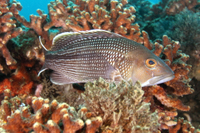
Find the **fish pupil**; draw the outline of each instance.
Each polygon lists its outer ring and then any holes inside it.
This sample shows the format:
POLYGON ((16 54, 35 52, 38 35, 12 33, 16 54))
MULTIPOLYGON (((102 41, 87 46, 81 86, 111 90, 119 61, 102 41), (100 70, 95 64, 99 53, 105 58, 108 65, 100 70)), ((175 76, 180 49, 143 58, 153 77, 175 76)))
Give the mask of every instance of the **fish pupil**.
POLYGON ((154 61, 150 60, 149 63, 149 65, 154 65, 156 63, 154 61))

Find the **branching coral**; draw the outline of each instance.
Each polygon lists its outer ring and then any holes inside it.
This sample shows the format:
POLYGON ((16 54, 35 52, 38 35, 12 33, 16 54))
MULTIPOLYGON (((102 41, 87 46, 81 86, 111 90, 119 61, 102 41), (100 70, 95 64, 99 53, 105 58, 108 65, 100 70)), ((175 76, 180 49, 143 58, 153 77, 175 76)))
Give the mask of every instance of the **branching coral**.
POLYGON ((110 3, 107 2, 109 1, 103 0, 104 1, 99 0, 95 1, 96 0, 88 0, 85 4, 84 1, 77 2, 73 3, 75 4, 73 12, 73 14, 69 16, 68 20, 66 21, 66 25, 72 29, 73 31, 77 31, 94 29, 98 29, 111 30, 111 31, 122 35, 130 39, 134 40, 138 42, 142 42, 142 38, 140 36, 139 25, 137 24, 133 24, 135 20, 135 16, 134 13, 136 12, 134 7, 133 6, 127 7, 126 8, 127 0, 122 0, 121 2, 117 1, 110 1, 110 3))
POLYGON ((101 116, 103 121, 103 125, 101 128, 102 132, 125 132, 123 133, 132 132, 136 133, 147 132, 154 132, 158 131, 159 124, 158 123, 158 116, 156 112, 152 113, 150 110, 150 104, 148 103, 143 102, 143 95, 144 93, 141 87, 138 82, 135 86, 131 86, 131 82, 127 82, 123 81, 120 84, 116 85, 114 83, 110 83, 110 84, 106 82, 101 77, 100 79, 96 81, 93 83, 90 82, 85 84, 86 91, 82 94, 83 97, 86 103, 86 107, 90 110, 94 117, 95 116, 101 116))
POLYGON ((81 129, 84 130, 89 133, 95 132, 99 127, 101 125, 102 121, 101 117, 93 117, 89 119, 90 118, 87 118, 92 116, 87 114, 89 113, 90 114, 87 109, 88 108, 82 107, 80 108, 78 112, 72 107, 65 103, 60 103, 55 100, 53 100, 50 104, 48 99, 44 99, 40 97, 39 98, 33 97, 30 96, 26 98, 26 104, 21 104, 24 105, 17 109, 11 115, 11 107, 15 105, 15 101, 14 104, 10 102, 13 98, 10 95, 10 91, 6 90, 5 96, 4 98, 2 107, 4 112, 2 116, 7 119, 3 119, 7 122, 3 125, 3 129, 7 131, 8 132, 13 132, 17 133, 34 131, 35 133, 39 133, 43 132, 48 133, 52 132, 56 133, 60 133, 61 131, 67 133, 75 133, 76 131, 81 129), (84 123, 85 123, 86 127, 85 129, 82 129, 84 127, 84 123), (62 125, 59 124, 62 123, 62 125))
MULTIPOLYGON (((170 37, 164 36, 163 37, 162 41, 158 40, 153 44, 148 41, 148 37, 146 33, 147 32, 143 32, 144 41, 144 45, 148 48, 153 50, 154 54, 161 57, 171 68, 174 72, 175 78, 172 80, 167 82, 162 85, 158 85, 149 87, 144 87, 143 89, 145 92, 145 101, 147 102, 151 102, 151 107, 155 109, 158 109, 158 112, 161 112, 165 110, 170 112, 172 113, 167 113, 169 114, 164 116, 167 117, 171 117, 173 121, 174 118, 177 114, 174 109, 178 109, 184 111, 188 111, 191 107, 183 105, 181 101, 175 97, 180 96, 187 95, 193 93, 194 90, 190 87, 189 83, 190 79, 189 80, 188 74, 191 68, 191 65, 186 64, 187 59, 188 60, 189 56, 183 53, 179 50, 180 46, 179 42, 174 41, 169 38, 170 37), (159 104, 163 106, 158 106, 159 104)), ((166 122, 165 122, 163 123, 162 123, 161 127, 166 127, 166 122)), ((172 120, 168 118, 169 122, 170 121, 172 120)))
POLYGON ((200 2, 197 0, 179 0, 173 1, 175 0, 169 0, 167 6, 166 4, 165 12, 170 15, 173 15, 178 13, 182 11, 186 8, 190 10, 196 11, 195 10, 195 6, 196 6, 200 5, 200 2))
POLYGON ((153 5, 152 9, 151 9, 154 13, 155 14, 152 14, 153 18, 167 15, 174 15, 179 13, 185 9, 186 9, 196 12, 198 11, 198 7, 200 4, 200 2, 197 0, 162 0, 157 4, 153 5))
POLYGON ((95 29, 101 29, 110 30, 116 33, 122 34, 124 36, 135 41, 142 42, 142 38, 140 37, 139 24, 133 24, 135 20, 135 9, 133 6, 127 7, 127 0, 117 1, 111 1, 110 3, 106 0, 86 0, 88 1, 83 0, 74 2, 65 0, 61 1, 59 0, 55 0, 55 2, 51 2, 48 6, 49 14, 49 21, 47 21, 47 15, 41 12, 41 10, 37 10, 39 16, 30 15, 31 21, 29 22, 19 15, 15 15, 16 19, 26 26, 32 29, 40 36, 45 40, 48 48, 51 46, 51 42, 52 38, 49 37, 47 31, 52 27, 61 27, 65 30, 70 30, 77 31, 95 29))
POLYGON ((36 36, 34 32, 30 31, 25 31, 24 34, 21 34, 17 37, 8 43, 7 42, 7 46, 13 57, 14 57, 17 62, 15 65, 13 63, 11 66, 7 66, 3 61, 1 63, 4 69, 5 70, 1 71, 3 73, 1 77, 2 78, 0 84, 0 93, 2 93, 4 89, 9 89, 12 91, 12 95, 23 94, 30 94, 33 88, 38 80, 37 74, 40 69, 42 65, 39 61, 44 61, 44 54, 40 45, 39 47, 39 41, 36 36))
MULTIPOLYGON (((20 3, 16 2, 17 1, 10 2, 7 0, 1 0, 0 3, 0 49, 4 58, 6 59, 6 63, 7 65, 11 65, 16 64, 16 60, 12 57, 6 45, 6 44, 10 39, 18 36, 18 35, 22 33, 22 29, 17 27, 16 24, 16 20, 12 18, 14 16, 12 15, 18 14, 18 11, 21 10, 21 6, 20 3)), ((0 70, 3 70, 3 68, 4 67, 0 66, 0 70)))
POLYGON ((199 129, 195 129, 191 124, 191 123, 187 121, 182 118, 179 118, 177 121, 177 125, 169 128, 169 133, 176 133, 180 132, 187 133, 189 132, 194 133, 200 133, 200 130, 199 129))
MULTIPOLYGON (((95 28, 109 30, 122 35, 137 42, 142 43, 149 49, 153 51, 156 55, 161 57, 172 69, 175 73, 175 78, 172 80, 163 84, 150 87, 143 88, 145 97, 144 101, 147 103, 142 102, 140 105, 145 108, 140 108, 148 110, 146 116, 150 112, 148 109, 150 105, 148 103, 151 103, 151 111, 157 110, 160 117, 159 121, 161 124, 161 128, 167 129, 176 124, 173 120, 177 113, 177 109, 185 111, 189 111, 189 106, 185 106, 178 98, 178 96, 186 95, 192 93, 193 91, 188 84, 190 80, 187 75, 191 68, 191 66, 185 63, 189 57, 177 49, 181 48, 179 43, 171 40, 166 36, 164 36, 162 41, 158 40, 153 44, 149 39, 147 33, 143 31, 141 36, 139 27, 135 22, 135 8, 128 5, 126 0, 117 1, 113 0, 112 1, 102 0, 82 0, 78 1, 56 0, 48 5, 49 9, 49 18, 40 10, 38 10, 39 16, 30 16, 32 21, 28 22, 17 13, 21 6, 14 1, 8 4, 5 0, 0 3, 5 3, 3 7, 8 7, 10 10, 14 8, 16 12, 12 12, 11 16, 6 12, 4 16, 0 15, 0 17, 8 16, 8 21, 13 16, 20 22, 29 28, 34 30, 37 35, 41 36, 45 41, 46 47, 50 48, 52 39, 49 32, 53 28, 57 27, 58 30, 62 31, 70 30, 75 31, 95 29, 95 28), (62 30, 58 27, 64 28, 62 30)), ((23 58, 17 58, 21 61, 16 65, 8 68, 16 72, 8 78, 3 80, 1 84, 2 91, 7 88, 13 88, 18 89, 20 87, 25 89, 19 90, 12 90, 12 93, 19 94, 20 91, 30 93, 30 92, 35 80, 28 74, 29 71, 35 79, 38 69, 38 65, 36 66, 35 56, 42 60, 40 55, 37 54, 41 49, 36 45, 34 50, 26 50, 30 53, 24 57, 28 57, 28 61, 23 58), (16 87, 11 81, 16 81, 16 87), (30 72, 29 69, 34 70, 30 72), (34 56, 31 55, 35 52, 34 56)), ((121 112, 115 110, 113 117, 102 115, 104 123, 105 118, 112 119, 110 118, 116 119, 115 122, 108 121, 107 125, 111 127, 109 130, 127 131, 134 130, 129 128, 130 125, 124 125, 116 129, 111 128, 118 123, 122 124, 119 118, 127 113, 130 115, 131 111, 124 110, 121 112)), ((58 124, 50 120, 45 119, 44 123, 37 123, 32 130, 37 130, 43 126, 41 124, 47 123, 47 129, 40 129, 46 131, 51 128, 50 126, 56 127, 56 131, 65 130, 64 128, 58 127, 58 124)), ((27 110, 26 108, 18 110, 13 114, 9 120, 11 124, 14 117, 19 118, 24 125, 27 126, 22 119, 20 119, 19 115, 29 115, 23 112, 27 110)), ((47 103, 37 111, 40 115, 42 110, 48 106, 51 107, 51 103, 47 103)), ((9 65, 9 58, 12 56, 5 57, 4 51, 2 50, 3 55, 9 65)), ((124 95, 114 100, 119 100, 120 98, 129 100, 124 95)), ((14 21, 12 28, 13 34, 16 29, 14 25, 15 21, 14 21)), ((31 114, 29 119, 34 119, 36 115, 31 114)), ((64 114, 61 118, 68 120, 68 115, 64 118, 64 114)), ((121 94, 127 92, 127 91, 123 89, 118 90, 124 90, 124 92, 118 92, 121 94)), ((93 119, 90 119, 91 121, 85 122, 87 126, 93 119)), ((11 126, 7 124, 9 131, 11 126)), ((124 102, 124 104, 129 104, 129 102, 124 102)), ((73 117, 72 119, 76 121, 76 118, 73 117)), ((6 35, 4 31, 2 36, 6 35)), ((94 120, 98 120, 100 119, 94 118, 94 120)), ((152 130, 149 126, 148 130, 152 130)), ((24 53, 19 55, 24 56, 24 53)), ((134 94, 134 91, 129 93, 134 94)), ((120 104, 115 107, 121 106, 120 104)), ((133 98, 131 102, 134 102, 133 98)), ((6 49, 8 51, 7 46, 6 49)))
POLYGON ((190 59, 187 63, 192 65, 192 70, 190 73, 190 77, 192 78, 194 77, 199 79, 198 67, 199 67, 198 52, 196 52, 200 50, 200 27, 199 22, 200 24, 200 17, 199 19, 200 14, 199 13, 195 13, 186 9, 180 13, 176 15, 175 14, 175 19, 172 25, 171 26, 171 30, 170 30, 168 35, 171 36, 172 36, 173 39, 179 40, 182 45, 181 50, 187 54, 190 55, 190 59), (172 31, 173 29, 173 33, 172 31))
MULTIPOLYGON (((0 47, 2 54, 5 59, 5 61, 0 56, 1 62, 0 67, 1 73, 3 73, 1 76, 0 89, 0 93, 1 93, 6 89, 8 88, 12 90, 12 95, 23 94, 29 94, 34 85, 34 81, 38 80, 36 76, 39 69, 31 68, 33 67, 39 62, 33 59, 38 58, 42 58, 40 55, 32 54, 34 50, 36 53, 40 53, 35 49, 33 49, 35 43, 33 44, 29 44, 25 43, 25 37, 23 41, 23 42, 16 39, 17 41, 13 40, 9 41, 11 38, 18 37, 18 39, 20 35, 24 36, 28 35, 27 32, 22 35, 22 28, 16 26, 16 25, 20 25, 17 21, 15 17, 16 15, 20 15, 18 11, 20 11, 22 7, 19 2, 14 1, 10 2, 9 0, 2 0, 0 3, 0 36, 0 47), (31 54, 31 56, 27 54, 29 50, 32 55, 31 54)), ((39 64, 38 67, 40 66, 39 64)))

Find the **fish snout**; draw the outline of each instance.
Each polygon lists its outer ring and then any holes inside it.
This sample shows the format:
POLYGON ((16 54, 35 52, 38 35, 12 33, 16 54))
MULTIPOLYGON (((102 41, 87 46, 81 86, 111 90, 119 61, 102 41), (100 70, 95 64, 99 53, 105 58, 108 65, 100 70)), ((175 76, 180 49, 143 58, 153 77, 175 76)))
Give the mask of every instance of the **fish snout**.
POLYGON ((151 79, 150 79, 149 83, 153 85, 159 84, 172 80, 174 78, 174 74, 172 72, 171 74, 167 74, 159 76, 156 76, 151 79))
POLYGON ((142 82, 142 87, 146 86, 150 86, 159 84, 172 80, 175 76, 174 77, 174 72, 171 70, 166 73, 164 73, 160 75, 154 75, 154 77, 150 78, 150 79, 143 83, 142 82))

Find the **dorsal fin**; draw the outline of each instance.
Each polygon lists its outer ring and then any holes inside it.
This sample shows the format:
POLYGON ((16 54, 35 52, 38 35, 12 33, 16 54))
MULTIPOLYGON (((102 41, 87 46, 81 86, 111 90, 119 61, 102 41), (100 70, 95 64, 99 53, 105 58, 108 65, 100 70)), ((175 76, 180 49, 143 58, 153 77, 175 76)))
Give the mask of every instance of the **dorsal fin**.
POLYGON ((50 51, 47 49, 46 48, 43 44, 41 40, 41 36, 39 36, 39 41, 42 47, 47 51, 50 51))
POLYGON ((118 34, 114 33, 113 33, 109 31, 99 29, 95 29, 93 30, 84 31, 74 32, 64 32, 57 35, 53 38, 52 46, 51 51, 55 51, 59 50, 63 48, 67 45, 70 45, 70 42, 75 42, 73 41, 80 40, 78 41, 82 40, 95 39, 99 38, 97 39, 104 38, 115 38, 124 37, 118 34))

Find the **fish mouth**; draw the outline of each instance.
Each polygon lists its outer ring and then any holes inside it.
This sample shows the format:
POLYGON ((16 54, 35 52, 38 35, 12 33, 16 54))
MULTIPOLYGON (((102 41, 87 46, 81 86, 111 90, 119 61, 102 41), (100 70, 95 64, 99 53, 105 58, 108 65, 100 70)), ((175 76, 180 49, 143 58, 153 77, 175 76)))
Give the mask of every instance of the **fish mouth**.
POLYGON ((171 80, 175 77, 174 76, 173 74, 169 74, 167 75, 155 76, 155 77, 149 80, 149 83, 153 85, 160 84, 171 80))
POLYGON ((142 87, 146 86, 150 86, 159 84, 172 80, 175 76, 172 74, 165 74, 167 75, 156 76, 148 80, 144 83, 143 82, 142 87))

